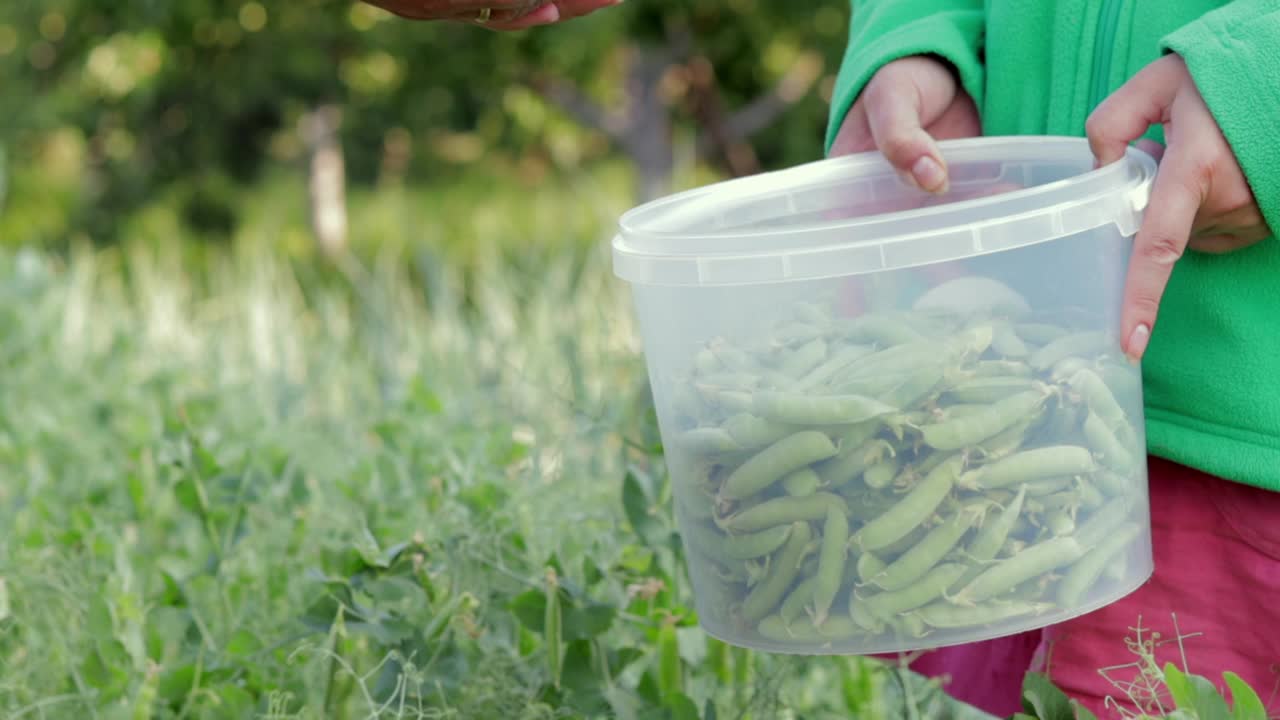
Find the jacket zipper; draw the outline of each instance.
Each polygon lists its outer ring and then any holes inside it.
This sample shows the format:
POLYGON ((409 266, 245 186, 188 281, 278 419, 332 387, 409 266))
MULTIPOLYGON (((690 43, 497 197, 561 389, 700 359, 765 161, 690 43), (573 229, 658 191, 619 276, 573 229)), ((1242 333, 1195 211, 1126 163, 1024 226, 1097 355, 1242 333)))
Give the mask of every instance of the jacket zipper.
POLYGON ((1108 92, 1108 84, 1119 16, 1122 3, 1118 0, 1103 0, 1100 12, 1097 36, 1095 40, 1093 72, 1092 74, 1089 111, 1097 107, 1105 98, 1108 92))

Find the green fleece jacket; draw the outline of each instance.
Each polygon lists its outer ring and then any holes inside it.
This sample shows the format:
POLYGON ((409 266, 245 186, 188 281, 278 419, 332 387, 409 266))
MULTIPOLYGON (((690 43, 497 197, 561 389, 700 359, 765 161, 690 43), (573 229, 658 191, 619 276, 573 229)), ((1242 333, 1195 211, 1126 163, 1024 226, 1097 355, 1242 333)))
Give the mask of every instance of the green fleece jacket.
MULTIPOLYGON (((849 43, 834 92, 826 145, 828 150, 849 108, 873 73, 890 60, 914 54, 934 54, 950 62, 979 107, 985 135, 1049 134, 1083 136, 1087 115, 1125 80, 1167 51, 1180 54, 1239 161, 1270 228, 1280 228, 1280 0, 1065 0, 1026 2, 997 0, 854 0, 849 43)), ((1143 365, 1149 452, 1230 480, 1280 491, 1280 244, 1274 236, 1250 248, 1219 256, 1188 251, 1175 267, 1143 365)), ((1146 137, 1164 140, 1158 125, 1146 137)))

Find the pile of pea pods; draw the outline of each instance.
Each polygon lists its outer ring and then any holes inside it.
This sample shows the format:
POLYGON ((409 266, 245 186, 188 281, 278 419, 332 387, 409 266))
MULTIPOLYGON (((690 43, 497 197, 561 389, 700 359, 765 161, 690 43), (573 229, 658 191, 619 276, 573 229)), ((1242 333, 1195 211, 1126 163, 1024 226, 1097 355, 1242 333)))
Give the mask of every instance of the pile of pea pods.
POLYGON ((946 302, 946 287, 906 309, 843 317, 829 304, 799 302, 767 331, 739 343, 720 337, 699 348, 674 396, 678 427, 672 447, 676 507, 704 627, 732 642, 795 652, 874 652, 949 644, 1065 619, 1134 589, 1125 562, 1146 540, 1145 439, 1141 433, 1139 371, 1124 360, 1105 320, 1080 312, 1033 313, 1022 298, 1000 286, 983 305, 946 302))

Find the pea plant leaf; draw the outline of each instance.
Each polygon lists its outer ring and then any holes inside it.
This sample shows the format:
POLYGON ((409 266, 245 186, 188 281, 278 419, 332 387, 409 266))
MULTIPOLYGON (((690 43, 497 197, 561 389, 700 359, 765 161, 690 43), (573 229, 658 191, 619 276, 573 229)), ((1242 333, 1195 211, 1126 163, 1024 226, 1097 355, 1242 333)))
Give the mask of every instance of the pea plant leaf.
POLYGON ((1075 715, 1075 720, 1099 720, 1095 715, 1076 700, 1071 700, 1071 705, 1075 715))
POLYGON ((1069 698, 1049 680, 1044 674, 1031 672, 1025 676, 1023 687, 1023 710, 1041 720, 1076 720, 1069 698))
POLYGON ((1267 711, 1259 696, 1244 680, 1234 673, 1228 671, 1223 673, 1224 680, 1230 690, 1232 703, 1232 720, 1267 720, 1267 711))
POLYGON ((658 521, 651 512, 653 502, 652 495, 652 484, 645 475, 633 468, 628 470, 624 478, 622 492, 622 502, 624 511, 628 521, 636 535, 650 545, 653 539, 660 530, 658 521))
POLYGON ((1199 720, 1231 720, 1232 716, 1224 698, 1206 677, 1182 672, 1172 663, 1167 663, 1164 668, 1164 678, 1178 709, 1190 712, 1199 720))

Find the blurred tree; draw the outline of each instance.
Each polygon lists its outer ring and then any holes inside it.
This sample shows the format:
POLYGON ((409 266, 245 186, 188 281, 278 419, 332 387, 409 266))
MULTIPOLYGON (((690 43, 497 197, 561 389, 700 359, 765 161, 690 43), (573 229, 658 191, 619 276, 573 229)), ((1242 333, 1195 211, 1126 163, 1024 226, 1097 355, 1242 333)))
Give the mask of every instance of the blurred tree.
MULTIPOLYGON (((439 180, 472 163, 533 156, 567 168, 597 159, 612 146, 636 163, 639 197, 652 197, 669 187, 676 137, 693 137, 698 154, 723 172, 741 174, 812 159, 819 153, 831 72, 843 45, 848 0, 652 0, 621 5, 565 24, 516 34, 501 34, 461 25, 409 22, 351 0, 138 0, 124 4, 88 0, 6 0, 0 8, 0 84, 15 111, 0 119, 0 145, 9 148, 11 210, 20 195, 31 213, 42 207, 57 218, 0 218, 0 240, 49 242, 80 231, 99 241, 112 241, 128 214, 153 202, 175 203, 189 227, 210 237, 225 237, 235 227, 237 199, 271 167, 294 167, 305 173, 338 166, 348 185, 369 185, 387 172, 406 182, 439 180), (301 132, 334 111, 341 111, 329 137, 301 132)), ((340 203, 342 183, 329 182, 326 202, 340 203)))

